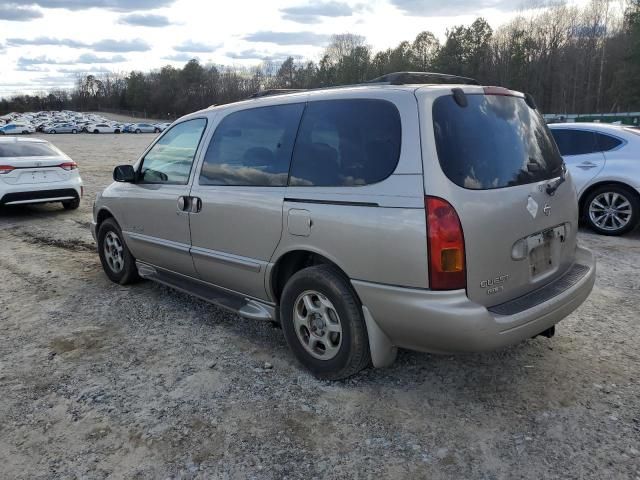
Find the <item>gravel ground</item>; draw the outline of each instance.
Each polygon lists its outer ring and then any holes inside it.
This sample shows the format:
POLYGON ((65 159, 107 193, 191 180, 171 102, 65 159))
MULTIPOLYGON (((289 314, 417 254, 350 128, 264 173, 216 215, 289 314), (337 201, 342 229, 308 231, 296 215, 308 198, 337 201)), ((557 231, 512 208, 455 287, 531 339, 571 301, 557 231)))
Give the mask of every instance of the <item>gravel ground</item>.
POLYGON ((127 288, 110 283, 102 271, 88 227, 93 196, 110 181, 112 167, 135 159, 154 135, 61 135, 47 137, 79 163, 87 193, 80 210, 68 212, 55 205, 0 209, 0 478, 427 478, 431 479, 568 478, 640 479, 640 389, 639 384, 640 232, 621 238, 605 238, 581 231, 580 242, 594 250, 598 259, 598 279, 593 293, 583 306, 560 324, 554 339, 536 338, 509 349, 482 355, 442 356, 402 352, 392 368, 366 371, 347 382, 331 383, 316 380, 299 367, 288 352, 281 330, 269 324, 247 321, 205 303, 147 281, 127 288))

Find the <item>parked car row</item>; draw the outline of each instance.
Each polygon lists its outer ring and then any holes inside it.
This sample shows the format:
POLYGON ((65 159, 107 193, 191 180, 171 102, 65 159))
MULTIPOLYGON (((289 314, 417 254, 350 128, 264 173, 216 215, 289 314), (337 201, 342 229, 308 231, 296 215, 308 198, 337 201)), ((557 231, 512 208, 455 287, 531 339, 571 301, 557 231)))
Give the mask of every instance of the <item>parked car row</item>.
POLYGON ((152 123, 148 122, 128 123, 116 122, 95 114, 86 114, 69 111, 56 112, 12 113, 0 117, 0 135, 15 134, 25 134, 37 132, 52 134, 71 133, 91 133, 95 134, 106 133, 159 133, 165 130, 172 123, 152 123))

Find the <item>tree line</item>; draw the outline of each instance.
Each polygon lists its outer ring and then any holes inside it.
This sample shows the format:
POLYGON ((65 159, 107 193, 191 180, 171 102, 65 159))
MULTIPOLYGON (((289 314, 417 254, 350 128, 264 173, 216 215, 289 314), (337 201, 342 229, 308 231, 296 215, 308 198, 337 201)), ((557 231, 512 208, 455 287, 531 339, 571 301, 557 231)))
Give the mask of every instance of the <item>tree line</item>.
POLYGON ((0 100, 0 112, 72 109, 87 111, 105 108, 144 111, 150 116, 175 117, 215 104, 222 104, 246 98, 260 89, 283 88, 314 88, 359 83, 394 71, 432 71, 472 77, 487 85, 498 85, 532 94, 543 112, 556 113, 602 113, 640 110, 640 0, 594 0, 583 8, 562 4, 526 11, 494 31, 485 19, 479 18, 469 25, 459 25, 448 29, 443 42, 430 32, 424 30, 411 41, 403 41, 394 48, 374 52, 364 37, 351 34, 334 35, 319 61, 300 61, 290 57, 280 63, 266 61, 252 68, 204 65, 194 58, 179 69, 168 65, 150 72, 109 73, 80 76, 72 90, 56 90, 36 95, 20 95, 0 100))

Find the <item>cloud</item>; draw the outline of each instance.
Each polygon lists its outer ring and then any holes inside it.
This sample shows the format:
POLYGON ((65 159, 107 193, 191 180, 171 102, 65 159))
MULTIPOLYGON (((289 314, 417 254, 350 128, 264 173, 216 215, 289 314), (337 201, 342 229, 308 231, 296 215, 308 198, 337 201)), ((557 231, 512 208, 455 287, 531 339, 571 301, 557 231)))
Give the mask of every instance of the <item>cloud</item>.
POLYGON ((521 2, 510 0, 448 0, 446 3, 439 0, 390 0, 390 3, 407 15, 432 17, 439 16, 455 16, 467 14, 476 14, 478 10, 493 8, 504 11, 510 11, 517 10, 520 6, 521 2))
POLYGON ((15 21, 29 21, 34 19, 43 17, 43 14, 37 9, 30 7, 20 6, 14 3, 6 3, 0 4, 0 20, 15 21))
POLYGON ((17 68, 22 68, 31 66, 36 65, 42 65, 46 64, 51 65, 56 65, 60 64, 71 63, 50 58, 43 55, 38 57, 19 57, 17 64, 17 68))
POLYGON ((354 12, 362 9, 362 6, 351 7, 347 3, 336 1, 330 1, 328 2, 304 5, 284 8, 280 10, 283 14, 283 19, 293 21, 299 23, 310 24, 322 22, 322 17, 334 17, 351 16, 354 12))
POLYGON ((212 45, 207 44, 198 42, 194 42, 190 40, 188 40, 177 46, 174 46, 173 49, 178 52, 185 52, 208 53, 212 52, 216 50, 222 46, 222 44, 218 44, 212 45))
POLYGON ((131 14, 129 15, 121 16, 118 21, 118 23, 122 24, 138 26, 153 27, 162 27, 170 25, 170 21, 167 17, 162 15, 148 14, 131 14))
POLYGON ((21 3, 32 5, 36 5, 45 8, 59 8, 71 10, 84 10, 94 8, 100 8, 115 11, 126 12, 140 10, 146 10, 155 9, 168 6, 174 3, 176 0, 26 0, 21 3))
POLYGON ((307 31, 295 32, 286 32, 260 31, 255 33, 244 36, 244 40, 251 42, 261 42, 272 43, 282 45, 314 45, 312 46, 322 45, 328 42, 330 36, 307 31))
POLYGON ((103 52, 138 52, 147 51, 151 48, 148 43, 147 43, 141 39, 125 40, 104 39, 89 45, 94 51, 103 52))
POLYGON ((107 73, 112 71, 108 68, 102 67, 92 67, 90 68, 56 68, 56 72, 60 73, 71 74, 80 74, 84 75, 84 74, 107 73))
POLYGON ((231 59, 240 60, 244 60, 249 59, 266 61, 264 60, 281 61, 287 59, 288 57, 292 57, 297 60, 303 59, 303 55, 293 54, 286 52, 264 52, 254 49, 250 49, 237 52, 226 52, 225 55, 231 59))
POLYGON ((66 46, 72 48, 84 48, 90 45, 89 44, 82 42, 70 39, 60 39, 48 37, 38 37, 34 39, 10 38, 7 39, 7 44, 12 46, 35 45, 45 45, 66 46))
POLYGON ((124 62, 128 59, 121 55, 117 55, 109 57, 101 57, 96 55, 92 53, 86 53, 79 56, 74 63, 92 64, 97 63, 117 63, 124 62))
POLYGON ((178 53, 174 54, 163 57, 163 59, 173 61, 183 62, 187 62, 195 58, 199 58, 194 56, 187 53, 178 53))

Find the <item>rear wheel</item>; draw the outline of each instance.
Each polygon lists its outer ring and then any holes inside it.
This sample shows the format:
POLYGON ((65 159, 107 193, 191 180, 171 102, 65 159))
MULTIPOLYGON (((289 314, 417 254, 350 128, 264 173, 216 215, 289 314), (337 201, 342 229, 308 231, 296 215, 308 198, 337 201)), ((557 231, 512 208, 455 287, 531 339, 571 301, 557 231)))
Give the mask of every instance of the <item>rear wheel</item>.
POLYGON ((113 218, 107 218, 100 226, 98 233, 98 250, 101 262, 104 270, 109 279, 116 283, 123 285, 135 282, 139 279, 134 257, 130 252, 126 245, 120 228, 113 218))
POLYGON ((640 201, 637 194, 630 189, 619 185, 604 185, 597 188, 589 194, 584 203, 584 217, 589 227, 596 232, 603 235, 621 235, 630 231, 638 224, 640 212, 640 201))
POLYGON ((136 129, 135 132, 137 134, 141 133, 141 130, 140 129, 136 129))
POLYGON ((318 265, 301 270, 292 276, 284 287, 281 300, 280 315, 283 331, 287 342, 297 359, 318 378, 329 380, 340 380, 355 374, 367 366, 370 361, 370 354, 367 334, 360 302, 347 279, 333 267, 326 265, 318 265))
POLYGON ((74 210, 79 208, 80 204, 80 200, 81 199, 77 198, 76 199, 62 202, 62 204, 65 210, 74 210))
POLYGON ((50 130, 49 133, 52 134, 56 134, 56 130, 50 130))
POLYGON ((154 131, 154 133, 159 133, 161 130, 159 128, 155 128, 154 131))
POLYGON ((96 129, 92 132, 95 134, 99 134, 100 133, 98 129, 96 129))
POLYGON ((71 133, 73 134, 77 134, 77 130, 76 129, 72 129, 71 133))

